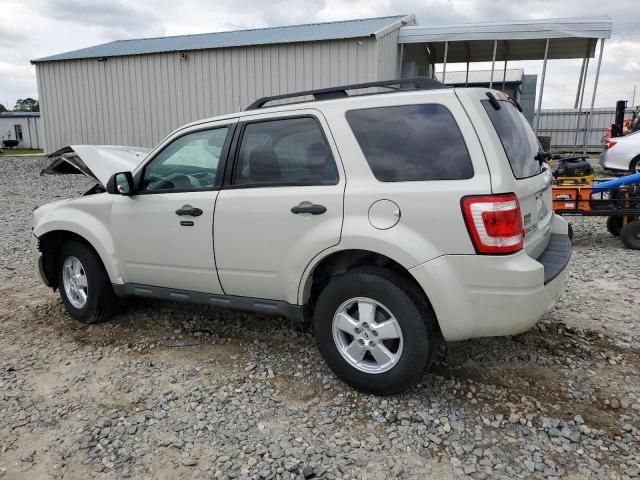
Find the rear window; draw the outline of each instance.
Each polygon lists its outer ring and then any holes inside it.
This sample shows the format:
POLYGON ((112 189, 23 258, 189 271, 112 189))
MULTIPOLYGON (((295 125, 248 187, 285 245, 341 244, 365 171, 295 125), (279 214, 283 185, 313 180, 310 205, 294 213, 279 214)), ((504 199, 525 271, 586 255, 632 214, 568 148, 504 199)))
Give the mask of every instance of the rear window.
POLYGON ((487 99, 481 101, 498 135, 514 175, 517 179, 521 179, 533 176, 541 172, 540 163, 534 158, 540 149, 536 136, 524 117, 511 102, 500 101, 501 108, 497 111, 487 99))
POLYGON ((442 105, 436 104, 384 107, 349 111, 345 116, 375 177, 380 181, 386 182, 469 179, 473 176, 473 166, 462 135, 450 111, 442 105))

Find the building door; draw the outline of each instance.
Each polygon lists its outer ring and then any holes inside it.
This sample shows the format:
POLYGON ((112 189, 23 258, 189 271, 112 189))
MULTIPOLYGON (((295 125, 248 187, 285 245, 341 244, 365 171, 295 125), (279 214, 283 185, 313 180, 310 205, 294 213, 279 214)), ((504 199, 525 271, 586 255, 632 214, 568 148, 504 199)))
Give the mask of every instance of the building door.
POLYGON ((23 141, 23 136, 22 125, 18 124, 15 124, 14 127, 15 135, 15 139, 20 143, 24 142, 23 141))

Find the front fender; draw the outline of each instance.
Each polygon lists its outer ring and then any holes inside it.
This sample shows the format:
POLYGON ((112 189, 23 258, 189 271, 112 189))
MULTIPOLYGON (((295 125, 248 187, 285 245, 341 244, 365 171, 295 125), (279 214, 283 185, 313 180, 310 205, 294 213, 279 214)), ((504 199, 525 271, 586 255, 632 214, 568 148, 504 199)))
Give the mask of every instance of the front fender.
POLYGON ((40 213, 37 209, 34 213, 35 218, 33 234, 39 238, 48 233, 55 231, 66 231, 71 232, 85 239, 97 252, 106 270, 111 282, 115 284, 125 283, 118 265, 113 238, 108 228, 110 216, 110 205, 78 205, 70 202, 64 205, 57 204, 55 208, 44 208, 40 213))

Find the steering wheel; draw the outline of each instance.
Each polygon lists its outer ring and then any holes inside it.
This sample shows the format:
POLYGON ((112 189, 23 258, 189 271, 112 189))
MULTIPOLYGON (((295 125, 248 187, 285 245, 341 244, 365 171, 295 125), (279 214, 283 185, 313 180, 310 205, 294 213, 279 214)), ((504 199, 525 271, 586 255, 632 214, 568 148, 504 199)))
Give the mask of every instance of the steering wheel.
POLYGON ((173 185, 173 189, 185 189, 194 187, 191 177, 189 175, 181 173, 174 173, 162 179, 165 181, 173 185))

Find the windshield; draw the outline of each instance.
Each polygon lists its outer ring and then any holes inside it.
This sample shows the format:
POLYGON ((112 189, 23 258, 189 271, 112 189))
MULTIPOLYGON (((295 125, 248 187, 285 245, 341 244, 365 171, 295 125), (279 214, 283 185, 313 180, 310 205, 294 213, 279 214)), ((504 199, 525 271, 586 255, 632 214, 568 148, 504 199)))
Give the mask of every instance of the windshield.
POLYGON ((533 131, 524 117, 518 110, 515 105, 508 101, 499 101, 501 108, 496 110, 489 100, 482 100, 481 102, 491 121, 499 137, 514 175, 518 179, 527 178, 541 173, 541 166, 535 156, 542 150, 533 131))

